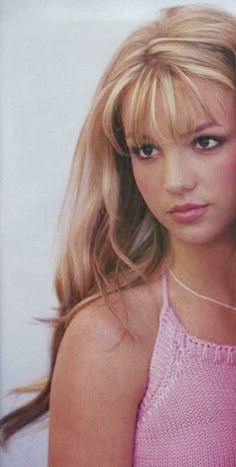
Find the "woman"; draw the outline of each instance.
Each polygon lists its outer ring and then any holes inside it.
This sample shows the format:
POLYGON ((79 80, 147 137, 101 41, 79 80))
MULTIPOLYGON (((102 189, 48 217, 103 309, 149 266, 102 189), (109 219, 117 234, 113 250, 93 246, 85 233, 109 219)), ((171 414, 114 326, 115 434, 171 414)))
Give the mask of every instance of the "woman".
POLYGON ((94 99, 78 143, 60 219, 64 241, 57 269, 55 284, 60 306, 52 348, 51 373, 38 398, 2 419, 2 433, 3 443, 12 434, 50 409, 49 438, 49 467, 98 466, 236 466, 236 285, 234 279, 236 196, 236 126, 235 81, 236 22, 235 16, 211 8, 195 7, 177 7, 164 10, 158 20, 137 30, 124 42, 104 76, 94 99))

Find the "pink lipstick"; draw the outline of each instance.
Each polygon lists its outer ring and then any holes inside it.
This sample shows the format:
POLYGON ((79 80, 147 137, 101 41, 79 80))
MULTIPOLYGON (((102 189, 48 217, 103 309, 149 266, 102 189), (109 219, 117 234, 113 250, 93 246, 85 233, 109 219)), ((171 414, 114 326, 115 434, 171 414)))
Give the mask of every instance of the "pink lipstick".
POLYGON ((169 215, 170 215, 172 219, 178 222, 191 222, 198 219, 199 218, 207 211, 208 205, 184 204, 186 205, 178 205, 172 206, 174 207, 167 211, 169 215))

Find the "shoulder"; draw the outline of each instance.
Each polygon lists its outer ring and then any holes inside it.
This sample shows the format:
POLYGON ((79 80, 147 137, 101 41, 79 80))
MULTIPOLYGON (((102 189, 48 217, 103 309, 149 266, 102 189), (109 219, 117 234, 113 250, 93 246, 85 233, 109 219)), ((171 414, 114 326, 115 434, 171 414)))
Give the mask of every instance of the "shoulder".
POLYGON ((114 294, 109 297, 107 304, 103 298, 96 300, 90 304, 85 306, 76 313, 68 326, 66 330, 59 348, 55 369, 55 373, 59 375, 67 366, 67 372, 71 369, 74 381, 77 377, 80 379, 83 368, 87 367, 89 372, 93 367, 94 377, 97 372, 96 378, 108 377, 110 371, 112 375, 115 366, 119 372, 119 382, 124 378, 123 383, 125 379, 135 381, 132 370, 137 366, 137 362, 140 362, 140 355, 142 335, 141 326, 141 315, 137 308, 140 306, 140 301, 137 296, 137 292, 130 291, 122 294, 122 299, 118 294, 114 294), (135 307, 134 303, 137 299, 137 306, 135 307))
POLYGON ((101 298, 93 303, 82 308, 74 317, 67 328, 59 349, 55 370, 59 372, 65 367, 70 367, 73 379, 81 380, 83 369, 92 374, 90 378, 96 378, 97 383, 99 378, 102 384, 103 378, 107 379, 114 374, 114 368, 116 368, 116 376, 119 372, 119 382, 125 385, 126 380, 132 379, 133 375, 132 368, 138 352, 138 338, 132 337, 123 324, 124 314, 121 310, 121 306, 113 303, 113 312, 101 298), (117 308, 120 308, 119 313, 117 313, 117 308))
POLYGON ((50 458, 63 456, 64 462, 68 465, 79 465, 70 461, 68 456, 72 454, 78 463, 82 458, 85 466, 91 456, 91 466, 96 456, 102 456, 100 460, 102 465, 132 465, 123 460, 132 458, 132 447, 137 411, 145 390, 150 356, 157 328, 158 302, 158 295, 152 285, 142 285, 123 292, 121 299, 118 293, 111 296, 110 307, 101 299, 97 300, 81 309, 74 317, 70 323, 61 342, 53 375, 50 399, 50 458), (91 441, 92 436, 94 452, 84 452, 84 446, 91 441), (112 445, 116 450, 117 464, 113 461, 106 461, 113 456, 112 445), (95 439, 93 429, 97 429, 95 439))
POLYGON ((108 302, 101 298, 84 307, 74 316, 67 329, 61 343, 58 354, 56 368, 59 372, 65 365, 73 368, 73 377, 76 378, 77 371, 80 378, 79 373, 84 365, 90 368, 96 364, 96 368, 101 370, 103 375, 113 372, 114 365, 119 373, 119 381, 130 383, 135 396, 140 399, 145 386, 150 359, 156 335, 158 331, 159 317, 162 301, 162 296, 159 275, 145 283, 123 291, 121 294, 115 293, 110 296, 108 302))
POLYGON ((161 279, 160 273, 156 273, 143 283, 112 294, 105 298, 100 298, 85 306, 76 313, 70 323, 63 339, 63 347, 69 347, 73 345, 83 345, 90 347, 90 343, 97 345, 105 352, 115 348, 118 353, 123 348, 130 349, 131 353, 138 351, 142 348, 145 341, 145 337, 150 331, 150 329, 158 328, 160 310, 163 302, 162 294, 161 279))

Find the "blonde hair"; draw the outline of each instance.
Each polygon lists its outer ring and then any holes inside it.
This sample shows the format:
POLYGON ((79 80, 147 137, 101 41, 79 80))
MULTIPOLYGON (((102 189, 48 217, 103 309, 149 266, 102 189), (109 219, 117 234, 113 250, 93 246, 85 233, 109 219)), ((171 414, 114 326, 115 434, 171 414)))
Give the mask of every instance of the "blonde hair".
POLYGON ((133 286, 142 281, 157 268, 166 251, 168 238, 166 231, 151 214, 137 188, 133 175, 125 139, 121 113, 123 100, 129 90, 129 115, 130 127, 137 141, 141 141, 147 109, 151 123, 156 132, 160 133, 158 126, 158 107, 156 103, 157 91, 161 94, 174 136, 176 125, 176 97, 180 97, 185 116, 191 127, 189 90, 193 93, 207 112, 196 85, 196 79, 210 80, 235 92, 236 18, 224 11, 202 6, 180 6, 162 10, 159 18, 132 33, 123 44, 106 71, 97 90, 77 144, 65 197, 59 219, 60 254, 55 275, 55 286, 59 302, 57 319, 50 320, 55 326, 51 352, 51 369, 46 382, 28 388, 41 391, 31 402, 3 418, 1 423, 2 442, 6 441, 13 433, 47 412, 52 375, 58 350, 66 327, 74 315, 88 303, 101 296, 107 300, 111 292, 133 286))

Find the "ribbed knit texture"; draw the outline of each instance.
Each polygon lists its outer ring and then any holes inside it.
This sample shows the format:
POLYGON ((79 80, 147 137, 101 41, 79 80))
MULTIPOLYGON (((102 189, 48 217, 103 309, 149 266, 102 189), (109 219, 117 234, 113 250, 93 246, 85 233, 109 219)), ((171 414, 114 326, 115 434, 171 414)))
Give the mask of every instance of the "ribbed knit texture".
POLYGON ((163 294, 163 305, 161 310, 159 328, 151 360, 145 395, 141 403, 138 413, 135 438, 134 458, 133 467, 236 467, 236 345, 220 345, 197 338, 189 334, 178 319, 168 300, 167 273, 163 272, 162 280, 163 294))

